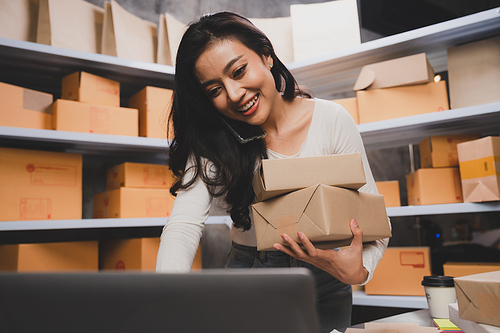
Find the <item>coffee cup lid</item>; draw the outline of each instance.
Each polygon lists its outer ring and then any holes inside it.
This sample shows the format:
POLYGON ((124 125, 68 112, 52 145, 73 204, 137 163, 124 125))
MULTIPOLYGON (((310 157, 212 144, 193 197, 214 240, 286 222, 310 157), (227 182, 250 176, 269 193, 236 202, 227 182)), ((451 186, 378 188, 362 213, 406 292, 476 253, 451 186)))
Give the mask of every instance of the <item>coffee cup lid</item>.
POLYGON ((447 276, 424 276, 423 280, 421 284, 424 286, 433 287, 454 287, 454 282, 453 277, 447 276))

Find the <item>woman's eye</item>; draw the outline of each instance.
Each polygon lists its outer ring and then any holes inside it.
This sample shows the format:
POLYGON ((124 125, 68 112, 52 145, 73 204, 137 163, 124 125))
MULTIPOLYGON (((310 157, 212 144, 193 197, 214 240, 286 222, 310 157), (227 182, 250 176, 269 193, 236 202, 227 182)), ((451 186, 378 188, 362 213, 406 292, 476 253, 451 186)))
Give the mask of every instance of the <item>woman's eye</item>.
POLYGON ((216 87, 212 89, 211 88, 208 92, 208 95, 211 97, 216 97, 220 90, 220 87, 216 87))
POLYGON ((238 77, 242 75, 244 72, 246 68, 246 65, 243 65, 243 66, 237 69, 234 73, 234 77, 238 77))

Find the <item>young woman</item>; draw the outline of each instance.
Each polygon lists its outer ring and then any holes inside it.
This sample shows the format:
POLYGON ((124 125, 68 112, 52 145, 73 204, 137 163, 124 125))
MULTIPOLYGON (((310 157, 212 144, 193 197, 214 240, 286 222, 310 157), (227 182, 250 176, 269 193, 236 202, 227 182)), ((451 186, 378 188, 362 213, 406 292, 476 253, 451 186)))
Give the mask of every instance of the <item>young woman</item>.
POLYGON ((353 219, 350 225, 354 237, 351 246, 343 251, 316 249, 304 234, 298 233, 304 250, 287 235, 281 235, 289 246, 275 245, 276 251, 257 251, 250 207, 254 200, 252 178, 261 159, 298 157, 361 152, 368 183, 359 190, 377 193, 359 132, 350 115, 339 104, 319 99, 312 99, 309 94, 299 89, 291 73, 277 57, 268 38, 248 20, 234 13, 221 12, 204 16, 189 26, 182 39, 177 53, 174 98, 171 116, 176 137, 170 146, 168 163, 178 180, 170 191, 177 195, 169 221, 162 233, 157 262, 157 272, 189 272, 201 236, 204 223, 211 207, 223 207, 230 215, 234 223, 231 232, 233 243, 227 266, 231 268, 272 267, 308 267, 316 277, 318 310, 323 332, 349 326, 352 302, 351 284, 365 284, 370 278, 387 245, 387 239, 363 245, 361 229, 353 219), (224 124, 223 118, 235 120, 244 126, 260 126, 267 134, 264 139, 257 139, 244 144, 238 142, 224 124))

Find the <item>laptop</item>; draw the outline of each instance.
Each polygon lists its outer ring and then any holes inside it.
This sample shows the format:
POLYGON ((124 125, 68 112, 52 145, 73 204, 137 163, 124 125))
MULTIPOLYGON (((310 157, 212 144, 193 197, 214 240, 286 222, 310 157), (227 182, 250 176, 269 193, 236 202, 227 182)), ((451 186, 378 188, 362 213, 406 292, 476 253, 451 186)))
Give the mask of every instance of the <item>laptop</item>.
POLYGON ((314 280, 310 272, 305 268, 261 269, 247 271, 214 269, 187 274, 175 274, 111 272, 87 273, 0 273, 0 332, 49 332, 53 333, 86 332, 143 332, 147 333, 160 332, 202 333, 213 332, 264 333, 268 332, 307 333, 319 332, 319 325, 315 307, 315 289, 314 280))

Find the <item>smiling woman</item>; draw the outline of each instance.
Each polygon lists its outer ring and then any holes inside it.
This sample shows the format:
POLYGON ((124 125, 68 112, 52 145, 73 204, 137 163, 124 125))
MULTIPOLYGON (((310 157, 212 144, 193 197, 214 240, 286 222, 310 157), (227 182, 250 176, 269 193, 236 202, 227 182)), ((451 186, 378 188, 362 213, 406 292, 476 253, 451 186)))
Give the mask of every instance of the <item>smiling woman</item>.
POLYGON ((253 175, 261 159, 298 157, 355 153, 361 153, 367 182, 359 191, 377 192, 359 133, 350 115, 339 104, 314 98, 299 88, 291 73, 277 57, 268 38, 247 19, 229 11, 204 16, 189 26, 182 39, 177 53, 174 98, 171 115, 175 136, 170 147, 168 164, 176 176, 176 181, 171 191, 176 197, 170 218, 163 231, 157 261, 157 272, 189 272, 199 243, 202 230, 212 205, 224 205, 233 220, 231 234, 233 245, 227 263, 227 268, 306 267, 314 273, 317 289, 317 308, 323 333, 349 326, 352 305, 351 284, 364 284, 369 280, 388 243, 388 239, 362 244, 362 230, 353 219, 350 225, 354 238, 350 247, 341 251, 337 249, 325 250, 316 249, 304 233, 298 233, 302 248, 287 234, 282 235, 288 246, 275 244, 276 251, 257 251, 255 234, 250 207, 255 200, 252 185, 253 175), (243 144, 232 134, 228 122, 249 128, 262 129, 268 134, 243 144))

